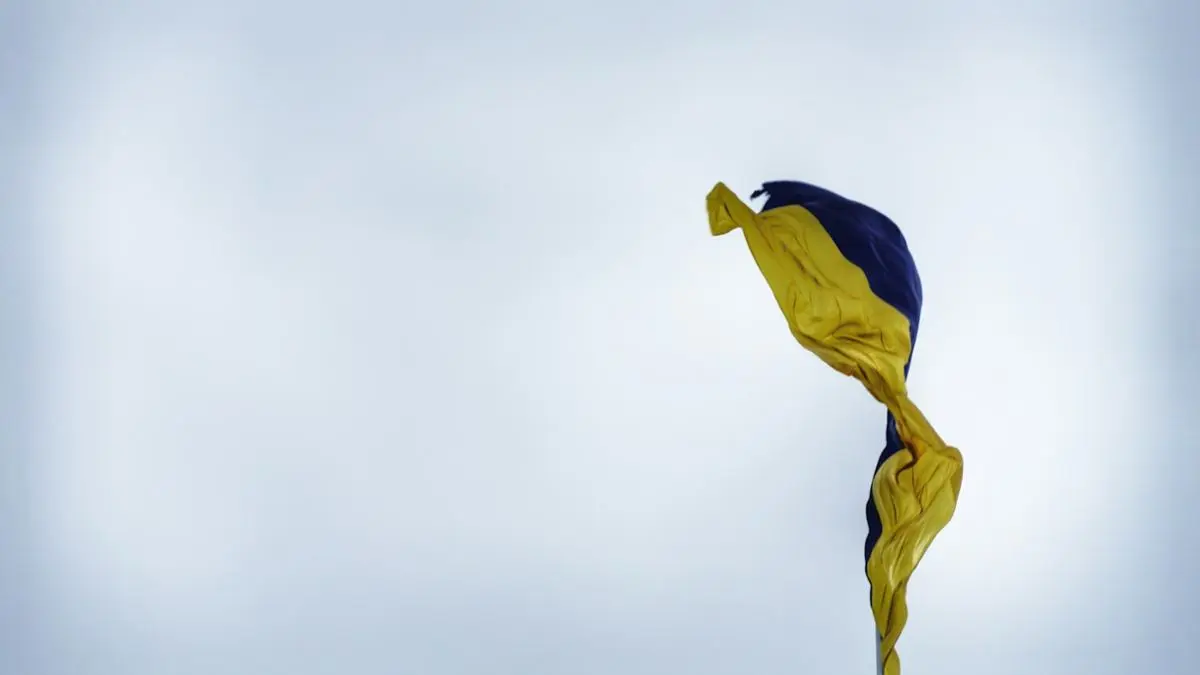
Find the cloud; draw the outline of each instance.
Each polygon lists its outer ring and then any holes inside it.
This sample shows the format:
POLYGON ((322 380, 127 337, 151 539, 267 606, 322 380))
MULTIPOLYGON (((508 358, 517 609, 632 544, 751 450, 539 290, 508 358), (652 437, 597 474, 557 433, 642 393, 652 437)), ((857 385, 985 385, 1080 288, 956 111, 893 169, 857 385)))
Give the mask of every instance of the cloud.
MULTIPOLYGON (((809 177, 881 206, 904 226, 924 275, 928 302, 913 372, 913 394, 968 461, 961 511, 918 571, 902 656, 914 672, 973 666, 1073 673, 1068 656, 1105 635, 1110 668, 1133 652, 1112 599, 1152 553, 1129 543, 1151 513, 1133 444, 1153 420, 1151 368, 1140 345, 1152 308, 1137 305, 1155 263, 1136 222, 1153 176, 1129 52, 1097 52, 1086 32, 912 20, 913 38, 885 38, 882 24, 851 31, 836 12, 769 21, 735 39, 711 16, 675 40, 643 25, 630 29, 628 50, 583 30, 601 24, 569 16, 557 32, 505 38, 469 18, 458 36, 433 17, 419 34, 296 11, 278 19, 252 12, 101 21, 51 79, 40 196, 50 338, 38 492, 51 590, 49 635, 57 664, 78 673, 154 672, 185 659, 196 672, 468 672, 790 672, 798 662, 829 671, 871 667, 869 623, 861 566, 862 508, 881 438, 883 412, 853 382, 836 376, 794 344, 741 242, 707 237, 700 199, 716 179, 746 190, 765 178, 809 177)), ((621 26, 623 14, 596 12, 602 25, 621 26)))

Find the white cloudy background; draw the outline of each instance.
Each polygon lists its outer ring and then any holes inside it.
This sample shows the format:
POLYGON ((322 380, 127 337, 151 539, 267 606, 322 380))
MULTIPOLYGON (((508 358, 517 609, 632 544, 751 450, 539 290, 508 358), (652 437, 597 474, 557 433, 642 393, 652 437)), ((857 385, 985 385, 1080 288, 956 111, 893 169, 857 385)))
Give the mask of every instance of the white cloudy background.
POLYGON ((702 198, 717 179, 746 195, 764 179, 809 179, 881 207, 903 226, 924 278, 927 300, 911 380, 914 397, 967 462, 960 510, 916 575, 901 653, 906 674, 1191 674, 1187 650, 1198 637, 1194 491, 1197 441, 1182 428, 1197 403, 1185 381, 1197 332, 1186 269, 1197 238, 1188 219, 1196 172, 1196 12, 1182 3, 1011 2, 1004 11, 937 1, 902 10, 834 2, 401 4, 373 2, 146 3, 3 0, 0 13, 3 284, 3 500, 0 672, 15 675, 594 675, 871 673, 875 664, 861 554, 865 492, 882 442, 883 410, 793 342, 742 241, 709 237, 702 198))

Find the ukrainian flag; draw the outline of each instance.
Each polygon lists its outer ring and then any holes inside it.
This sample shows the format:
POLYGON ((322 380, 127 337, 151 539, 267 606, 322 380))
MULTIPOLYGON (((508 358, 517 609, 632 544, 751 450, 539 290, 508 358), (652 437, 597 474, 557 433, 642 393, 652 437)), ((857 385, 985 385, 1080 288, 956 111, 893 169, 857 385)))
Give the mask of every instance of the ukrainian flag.
POLYGON ((895 645, 907 619, 906 585, 933 538, 952 518, 962 481, 962 454, 942 440, 907 394, 906 378, 917 333, 922 299, 921 282, 901 231, 889 218, 869 207, 807 183, 782 181, 767 183, 750 197, 768 196, 761 213, 756 213, 721 182, 706 197, 711 233, 719 237, 741 227, 752 254, 798 342, 836 370, 859 380, 887 409, 886 443, 873 476, 867 510, 866 569, 878 639, 880 673, 900 675, 895 645))

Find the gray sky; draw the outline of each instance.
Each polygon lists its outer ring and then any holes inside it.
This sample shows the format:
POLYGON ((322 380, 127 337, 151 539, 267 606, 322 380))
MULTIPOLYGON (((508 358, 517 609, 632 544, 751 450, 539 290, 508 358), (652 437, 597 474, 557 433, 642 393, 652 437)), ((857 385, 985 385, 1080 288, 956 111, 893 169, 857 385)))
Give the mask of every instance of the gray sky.
POLYGON ((289 674, 522 675, 872 673, 872 630, 862 566, 863 502, 882 439, 883 412, 854 381, 838 376, 793 342, 743 242, 709 237, 702 198, 717 179, 745 195, 764 179, 808 179, 880 207, 903 226, 923 276, 927 297, 911 380, 914 398, 967 462, 959 512, 917 570, 900 655, 907 674, 1189 674, 1199 588, 1180 574, 1196 555, 1196 439, 1175 424, 1195 414, 1187 376, 1195 334, 1192 192, 1197 165, 1195 17, 1173 16, 1184 4, 1028 2, 985 13, 950 1, 872 12, 846 3, 525 3, 389 7, 384 3, 141 3, 9 2, 0 13, 3 87, 6 207, 0 204, 6 280, 3 400, 20 418, 2 432, 8 491, 0 591, 20 600, 1 617, 23 638, 0 642, 0 670, 31 675, 289 674))

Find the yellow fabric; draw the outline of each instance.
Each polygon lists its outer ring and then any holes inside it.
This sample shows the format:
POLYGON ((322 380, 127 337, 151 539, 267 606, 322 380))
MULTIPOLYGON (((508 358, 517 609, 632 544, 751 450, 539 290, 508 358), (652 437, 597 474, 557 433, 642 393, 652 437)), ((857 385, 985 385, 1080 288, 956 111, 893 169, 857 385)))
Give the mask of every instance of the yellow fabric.
POLYGON ((788 206, 757 214, 721 182, 706 196, 711 233, 719 237, 741 227, 750 250, 798 342, 836 370, 860 380, 872 396, 884 404, 897 420, 897 431, 905 447, 881 465, 872 482, 872 492, 882 520, 882 534, 866 564, 871 590, 871 604, 880 641, 880 657, 885 675, 899 675, 900 665, 895 646, 907 618, 906 585, 934 536, 952 519, 962 481, 962 457, 958 450, 945 444, 908 396, 903 369, 911 352, 908 320, 901 313, 874 295, 862 270, 846 259, 817 219, 801 206, 788 206))

